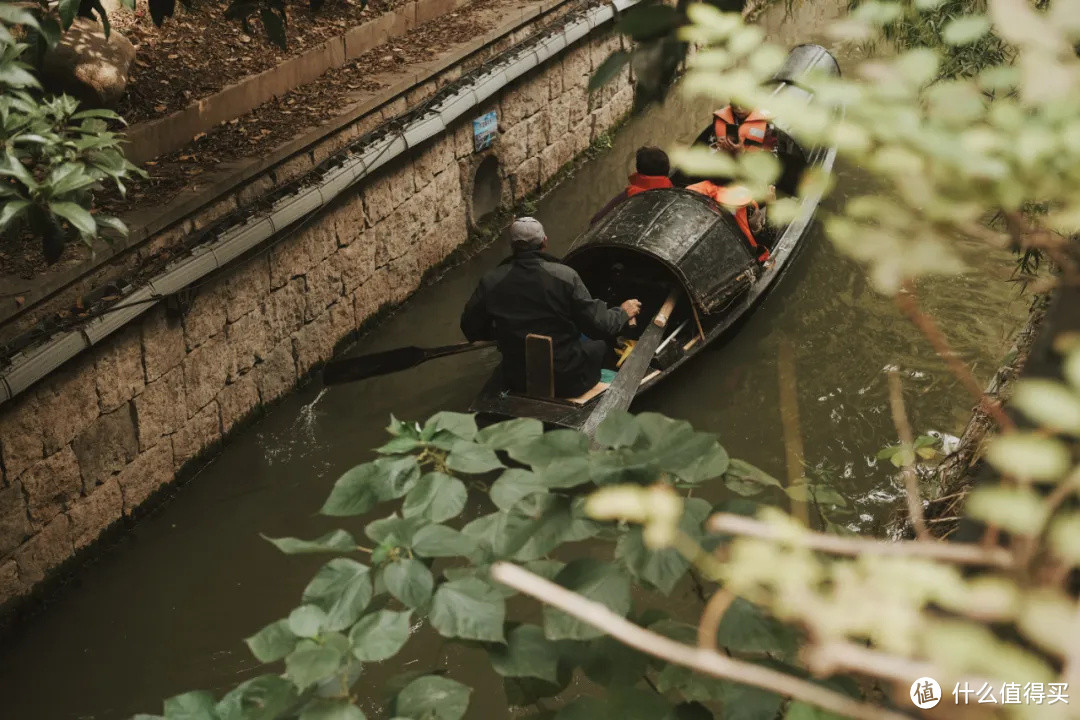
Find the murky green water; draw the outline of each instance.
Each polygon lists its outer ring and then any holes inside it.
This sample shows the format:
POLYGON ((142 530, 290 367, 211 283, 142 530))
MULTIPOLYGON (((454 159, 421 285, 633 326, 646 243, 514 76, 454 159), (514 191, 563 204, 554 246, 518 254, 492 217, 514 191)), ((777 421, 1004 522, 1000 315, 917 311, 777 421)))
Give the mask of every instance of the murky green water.
MULTIPOLYGON (((327 390, 311 387, 295 394, 229 442, 220 455, 163 508, 110 548, 42 611, 5 639, 0 651, 0 718, 18 720, 111 720, 160 710, 160 698, 197 687, 222 692, 259 670, 240 640, 293 607, 320 559, 284 558, 258 535, 312 537, 340 524, 314 515, 335 477, 366 457, 362 449, 380 444, 388 414, 421 419, 439 409, 463 409, 496 363, 495 355, 446 358, 405 373, 327 390)), ((731 452, 783 477, 785 459, 778 410, 777 345, 784 338, 794 349, 802 432, 809 464, 827 468, 856 511, 841 519, 864 532, 881 532, 897 505, 900 487, 891 469, 872 461, 876 451, 895 437, 887 407, 886 368, 894 364, 904 372, 909 413, 916 430, 959 433, 973 403, 890 302, 868 288, 859 270, 816 234, 791 270, 733 340, 698 357, 633 409, 661 411, 717 433, 731 452)), ((926 305, 982 382, 990 375, 1027 308, 1009 283, 1010 256, 976 252, 969 275, 921 284, 926 305)), ((708 114, 708 105, 676 98, 627 124, 609 152, 588 164, 541 203, 538 211, 558 252, 584 227, 593 211, 621 188, 638 145, 692 139, 708 114)), ((361 343, 364 352, 405 344, 434 345, 459 341, 457 313, 481 274, 505 256, 500 246, 478 256, 423 291, 361 343)), ((390 668, 370 667, 360 686, 370 688, 369 717, 378 717, 383 682, 396 671, 450 668, 456 677, 484 688, 473 696, 469 718, 506 718, 502 685, 479 671, 473 651, 421 633, 390 668)), ((766 20, 774 38, 789 44, 810 38, 830 12, 800 7, 795 18, 766 20)), ((859 187, 858 176, 841 168, 841 189, 859 187)), ((691 609, 697 600, 681 595, 666 606, 691 609)))

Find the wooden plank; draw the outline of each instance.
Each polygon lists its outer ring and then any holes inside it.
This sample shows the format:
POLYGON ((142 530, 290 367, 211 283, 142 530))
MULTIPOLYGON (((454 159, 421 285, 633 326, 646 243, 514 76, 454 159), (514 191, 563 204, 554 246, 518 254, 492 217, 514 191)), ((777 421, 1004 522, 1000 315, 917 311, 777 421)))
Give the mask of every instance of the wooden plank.
POLYGON ((525 347, 525 360, 526 394, 533 397, 550 398, 554 396, 553 349, 551 337, 544 335, 530 334, 526 336, 525 347))

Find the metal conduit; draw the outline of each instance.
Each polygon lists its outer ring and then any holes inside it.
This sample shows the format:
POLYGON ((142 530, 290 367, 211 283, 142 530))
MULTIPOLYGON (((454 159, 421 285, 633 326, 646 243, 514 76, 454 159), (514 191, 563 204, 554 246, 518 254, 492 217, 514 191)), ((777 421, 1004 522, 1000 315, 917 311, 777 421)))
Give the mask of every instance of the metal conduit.
POLYGON ((482 103, 507 85, 560 52, 641 0, 616 0, 593 8, 576 20, 563 26, 560 31, 508 52, 513 56, 495 65, 406 125, 401 130, 374 140, 351 153, 345 161, 322 176, 316 184, 305 187, 276 201, 268 210, 224 230, 215 240, 195 248, 189 256, 177 262, 101 315, 77 329, 62 332, 30 351, 16 355, 8 368, 0 372, 0 404, 12 399, 80 353, 94 346, 159 303, 160 299, 188 287, 246 252, 267 241, 293 223, 327 204, 351 186, 410 149, 445 131, 452 122, 482 103))

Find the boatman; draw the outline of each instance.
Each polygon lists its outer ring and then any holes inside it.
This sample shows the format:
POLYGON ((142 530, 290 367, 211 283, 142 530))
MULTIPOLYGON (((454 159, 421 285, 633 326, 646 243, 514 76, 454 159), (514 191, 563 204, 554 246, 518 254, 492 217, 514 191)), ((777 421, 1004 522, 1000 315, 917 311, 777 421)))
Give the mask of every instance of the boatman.
POLYGON ((670 178, 670 161, 665 151, 658 147, 652 146, 643 146, 637 150, 635 161, 635 173, 629 175, 627 187, 606 204, 591 220, 591 224, 595 224, 623 201, 628 198, 645 191, 654 189, 671 188, 673 184, 670 178))
POLYGON ((502 355, 502 373, 509 390, 521 392, 525 390, 525 341, 528 334, 548 335, 552 340, 555 395, 569 399, 581 395, 598 383, 608 345, 606 340, 619 334, 640 311, 641 303, 636 299, 627 300, 617 307, 609 307, 604 301, 593 299, 576 271, 546 253, 547 237, 541 223, 532 217, 521 217, 510 228, 511 257, 486 274, 465 306, 459 325, 468 341, 495 340, 502 355))

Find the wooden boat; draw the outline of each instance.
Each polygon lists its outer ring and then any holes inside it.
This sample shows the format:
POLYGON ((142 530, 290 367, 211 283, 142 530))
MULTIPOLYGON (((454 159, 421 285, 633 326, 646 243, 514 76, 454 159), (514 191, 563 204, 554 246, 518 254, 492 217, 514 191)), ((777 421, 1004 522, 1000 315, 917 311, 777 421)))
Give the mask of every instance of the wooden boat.
MULTIPOLYGON (((614 305, 629 297, 639 298, 643 305, 640 317, 647 323, 637 344, 610 383, 601 383, 580 398, 562 400, 547 393, 520 394, 507 391, 497 370, 469 409, 487 420, 523 417, 537 418, 548 425, 591 431, 613 409, 627 409, 635 396, 653 388, 708 345, 722 337, 755 308, 784 273, 802 246, 821 194, 803 196, 798 216, 787 226, 775 229, 765 240, 771 257, 762 264, 730 213, 708 197, 680 188, 649 190, 627 199, 575 241, 563 261, 577 271, 592 294, 614 305), (658 323, 648 322, 659 313, 658 323)), ((840 74, 835 59, 820 45, 801 45, 794 48, 775 77, 775 92, 813 99, 811 93, 797 83, 809 71, 840 74)), ((824 147, 803 148, 778 126, 778 154, 783 166, 778 192, 793 192, 802 173, 811 166, 831 171, 836 149, 824 147)), ((698 139, 703 143, 712 130, 709 126, 698 139)), ((683 177, 682 186, 696 179, 683 177)))

